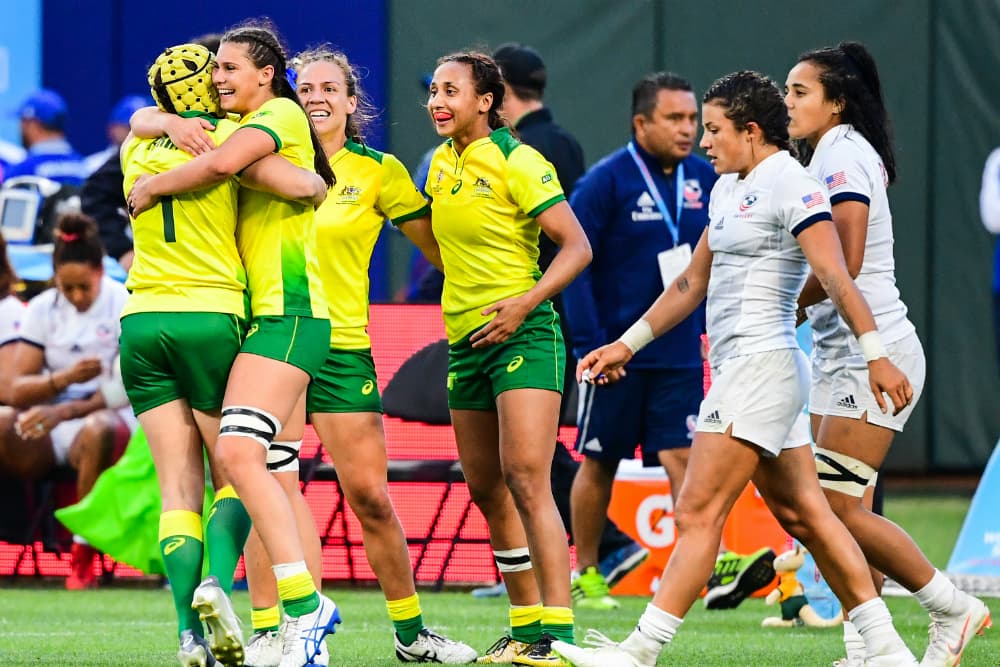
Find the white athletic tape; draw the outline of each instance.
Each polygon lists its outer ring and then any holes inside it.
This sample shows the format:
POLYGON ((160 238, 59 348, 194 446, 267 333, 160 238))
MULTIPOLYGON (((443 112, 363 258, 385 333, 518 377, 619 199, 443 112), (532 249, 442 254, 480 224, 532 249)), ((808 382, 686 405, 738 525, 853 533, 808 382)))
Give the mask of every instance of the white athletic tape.
POLYGON ((267 468, 271 473, 284 472, 298 472, 299 468, 299 451, 302 444, 302 440, 296 441, 276 441, 271 443, 267 452, 267 468))
POLYGON ((502 573, 518 572, 530 570, 532 567, 529 551, 527 547, 511 549, 507 550, 493 551, 498 570, 502 573))
POLYGON ((817 470, 821 487, 855 497, 861 498, 870 482, 877 473, 876 469, 852 457, 826 449, 816 448, 815 455, 817 470))
POLYGON ((267 412, 251 406, 230 406, 223 409, 219 437, 232 436, 253 438, 267 450, 274 438, 281 429, 281 423, 277 418, 267 412))

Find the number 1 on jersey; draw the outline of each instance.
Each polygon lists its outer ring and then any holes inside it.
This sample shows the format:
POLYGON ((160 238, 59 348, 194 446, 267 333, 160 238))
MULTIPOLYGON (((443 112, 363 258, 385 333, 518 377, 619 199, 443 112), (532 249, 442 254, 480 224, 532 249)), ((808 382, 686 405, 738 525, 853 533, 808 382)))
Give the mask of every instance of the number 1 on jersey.
POLYGON ((164 238, 166 242, 171 243, 176 242, 175 225, 174 220, 172 196, 163 196, 160 201, 162 213, 164 238))

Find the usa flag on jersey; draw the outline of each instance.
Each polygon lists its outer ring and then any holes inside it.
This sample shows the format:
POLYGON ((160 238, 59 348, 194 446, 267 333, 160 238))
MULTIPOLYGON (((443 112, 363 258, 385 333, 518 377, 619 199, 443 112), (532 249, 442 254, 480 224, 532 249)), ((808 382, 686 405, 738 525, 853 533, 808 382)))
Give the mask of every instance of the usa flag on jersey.
POLYGON ((818 205, 824 203, 824 198, 820 192, 814 192, 801 198, 803 204, 805 204, 806 208, 811 208, 818 205))
POLYGON ((847 181, 846 175, 844 171, 839 171, 828 176, 824 179, 829 191, 841 186, 846 185, 847 181))

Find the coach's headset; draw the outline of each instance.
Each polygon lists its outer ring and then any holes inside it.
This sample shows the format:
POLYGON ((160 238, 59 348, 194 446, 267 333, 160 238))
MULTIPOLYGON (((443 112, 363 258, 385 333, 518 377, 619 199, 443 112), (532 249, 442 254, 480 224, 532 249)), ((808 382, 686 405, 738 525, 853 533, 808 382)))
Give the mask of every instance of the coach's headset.
POLYGON ((206 114, 219 118, 225 117, 226 113, 222 110, 218 93, 212 81, 215 57, 208 49, 200 45, 189 43, 166 48, 148 70, 147 79, 153 97, 160 109, 165 112, 180 115, 206 114))

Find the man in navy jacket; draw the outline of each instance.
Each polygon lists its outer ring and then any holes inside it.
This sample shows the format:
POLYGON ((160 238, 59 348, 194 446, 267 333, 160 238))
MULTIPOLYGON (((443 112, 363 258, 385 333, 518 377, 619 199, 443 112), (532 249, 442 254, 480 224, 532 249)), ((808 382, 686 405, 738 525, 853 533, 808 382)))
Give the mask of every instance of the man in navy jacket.
MULTIPOLYGON (((698 135, 698 106, 690 83, 672 73, 646 75, 633 89, 632 110, 633 139, 625 146, 599 161, 577 184, 570 202, 588 237, 595 255, 591 264, 563 293, 576 358, 619 337, 647 309, 687 263, 708 222, 709 195, 717 177, 710 163, 691 153, 698 135)), ((603 609, 617 607, 597 569, 596 547, 603 525, 593 517, 605 517, 619 460, 633 457, 637 445, 641 445, 644 465, 665 467, 675 500, 682 483, 695 420, 704 391, 700 336, 706 328, 703 304, 689 318, 639 352, 629 364, 625 379, 607 387, 585 384, 578 419, 577 448, 585 457, 573 483, 571 502, 573 537, 578 557, 573 597, 579 606, 603 609)))

